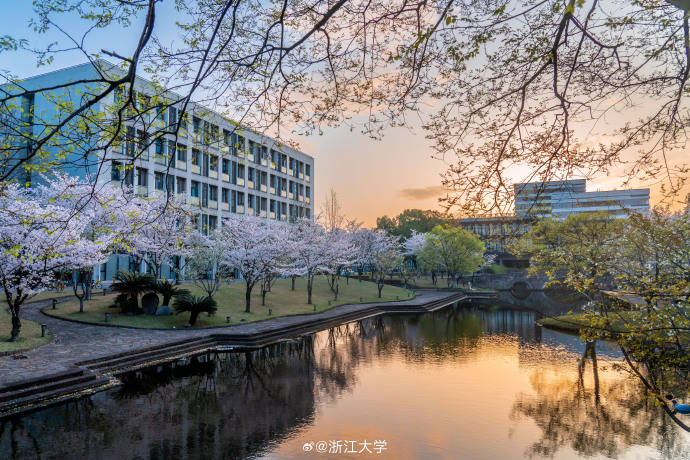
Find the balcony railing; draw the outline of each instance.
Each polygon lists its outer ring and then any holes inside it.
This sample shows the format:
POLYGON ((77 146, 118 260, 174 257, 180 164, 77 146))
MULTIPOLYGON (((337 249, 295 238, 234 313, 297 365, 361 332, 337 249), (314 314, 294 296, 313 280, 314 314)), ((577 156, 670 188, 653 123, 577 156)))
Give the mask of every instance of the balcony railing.
POLYGON ((240 177, 238 177, 237 180, 237 185, 240 186, 244 186, 245 182, 244 178, 240 177))
POLYGON ((261 184, 260 188, 262 192, 266 192, 267 190, 267 186, 265 184, 261 184))
POLYGON ((250 180, 248 180, 247 183, 249 188, 254 189, 254 181, 250 180))
POLYGON ((180 170, 185 171, 187 170, 187 165, 186 161, 183 161, 178 159, 175 163, 175 167, 180 170))
POLYGON ((229 174, 225 173, 222 173, 222 180, 229 183, 230 182, 230 178, 229 174))
POLYGON ((287 193, 286 190, 281 190, 281 197, 287 197, 287 193))
POLYGON ((225 211, 229 211, 230 207, 229 203, 227 202, 222 202, 221 205, 221 210, 225 211))
POLYGON ((267 210, 261 210, 260 213, 260 217, 264 217, 265 218, 267 214, 266 211, 267 210))
POLYGON ((274 195, 276 194, 276 190, 275 187, 271 187, 270 189, 270 193, 274 195))
POLYGON ((196 174, 200 174, 201 170, 199 165, 192 164, 191 168, 191 172, 196 174))
POLYGON ((210 209, 218 209, 218 201, 216 200, 209 200, 208 202, 208 206, 206 206, 210 209))
POLYGON ((244 214, 244 205, 237 205, 236 208, 236 213, 239 214, 244 214))
POLYGON ((210 170, 209 173, 209 177, 213 179, 217 179, 218 177, 218 171, 216 170, 210 170))

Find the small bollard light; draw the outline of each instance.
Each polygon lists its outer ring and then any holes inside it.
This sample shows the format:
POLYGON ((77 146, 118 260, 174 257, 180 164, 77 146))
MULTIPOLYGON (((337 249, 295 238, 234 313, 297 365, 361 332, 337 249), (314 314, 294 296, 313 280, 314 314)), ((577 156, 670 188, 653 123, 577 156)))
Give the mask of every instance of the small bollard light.
POLYGON ((332 301, 330 300, 328 300, 328 305, 331 306, 332 301))
POLYGON ((272 310, 273 309, 269 308, 268 313, 269 316, 272 315, 272 310))
POLYGON ((106 296, 106 289, 104 288, 102 292, 102 295, 105 296, 106 296))
POLYGON ((317 311, 317 307, 314 303, 313 307, 313 311, 317 311))
POLYGON ((396 300, 399 300, 399 296, 397 294, 396 296, 396 300))
POLYGON ((52 301, 52 309, 56 309, 57 300, 53 298, 52 301))
POLYGON ((226 321, 229 325, 231 322, 231 318, 230 316, 226 316, 226 321))
POLYGON ((41 327, 41 337, 45 337, 47 326, 46 324, 42 324, 41 327))
POLYGON ((409 297, 410 297, 410 293, 408 290, 407 295, 409 297))
POLYGON ((107 324, 110 320, 110 314, 111 313, 107 312, 105 314, 105 321, 107 324))
POLYGON ((361 296, 359 299, 360 304, 362 301, 363 303, 363 299, 361 296))

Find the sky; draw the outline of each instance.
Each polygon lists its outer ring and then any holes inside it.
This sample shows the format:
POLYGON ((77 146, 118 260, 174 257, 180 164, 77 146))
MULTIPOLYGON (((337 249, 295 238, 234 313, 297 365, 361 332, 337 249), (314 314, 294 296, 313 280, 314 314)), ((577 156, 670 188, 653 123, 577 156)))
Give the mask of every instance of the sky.
MULTIPOLYGON (((384 215, 393 216, 408 208, 433 209, 442 210, 437 199, 446 193, 442 188, 440 174, 447 168, 444 162, 432 157, 432 149, 422 129, 390 128, 379 141, 346 127, 324 129, 323 135, 299 137, 300 150, 314 157, 315 161, 314 175, 315 181, 314 200, 317 213, 329 190, 335 190, 346 216, 362 222, 367 226, 375 226, 376 218, 384 215)), ((53 64, 37 70, 35 58, 27 53, 0 53, 0 69, 8 70, 20 78, 85 62, 84 56, 77 52, 67 52, 56 55, 53 64)), ((12 2, 12 9, 5 9, 5 14, 0 21, 1 35, 7 34, 19 38, 29 38, 33 46, 40 46, 60 38, 55 36, 38 36, 29 27, 29 20, 33 15, 31 1, 12 2)), ((117 34, 117 40, 113 40, 114 33, 110 31, 92 37, 88 43, 89 49, 95 51, 105 48, 126 55, 134 49, 136 34, 117 34)), ((615 172, 610 175, 596 178, 588 183, 588 190, 605 190, 619 187, 623 180, 615 172)), ((176 29, 165 25, 172 23, 172 13, 164 8, 157 15, 158 32, 176 29)), ((60 25, 67 29, 80 26, 78 21, 67 18, 60 25)), ((652 186, 652 202, 658 201, 658 189, 652 186)))

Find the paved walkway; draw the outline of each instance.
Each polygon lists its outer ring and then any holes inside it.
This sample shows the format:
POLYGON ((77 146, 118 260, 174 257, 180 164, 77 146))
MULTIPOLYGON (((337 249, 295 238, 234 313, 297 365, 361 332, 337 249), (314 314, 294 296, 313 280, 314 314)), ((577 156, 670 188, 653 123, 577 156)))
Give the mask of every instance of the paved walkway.
MULTIPOLYGON (((26 359, 16 359, 12 356, 0 357, 0 388, 18 380, 37 378, 73 369, 73 363, 165 344, 195 337, 203 337, 220 331, 235 334, 252 334, 303 321, 305 317, 291 316, 221 328, 210 328, 191 330, 157 330, 135 329, 90 325, 67 321, 45 315, 40 310, 51 302, 46 300, 25 306, 22 310, 22 317, 48 326, 53 336, 53 342, 33 350, 19 354, 26 359)), ((400 306, 416 307, 452 295, 446 292, 424 292, 413 299, 394 303, 400 306)), ((318 315, 326 316, 348 310, 355 310, 375 304, 352 304, 339 306, 307 317, 312 318, 318 315)))

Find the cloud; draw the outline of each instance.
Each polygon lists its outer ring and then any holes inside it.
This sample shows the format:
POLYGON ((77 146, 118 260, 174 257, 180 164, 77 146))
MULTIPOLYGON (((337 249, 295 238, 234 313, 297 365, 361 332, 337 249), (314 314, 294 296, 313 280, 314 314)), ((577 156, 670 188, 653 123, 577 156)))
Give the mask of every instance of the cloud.
POLYGON ((436 198, 447 192, 442 186, 426 186, 428 187, 414 188, 409 188, 403 189, 399 192, 399 196, 407 199, 414 200, 423 200, 431 198, 436 198))

